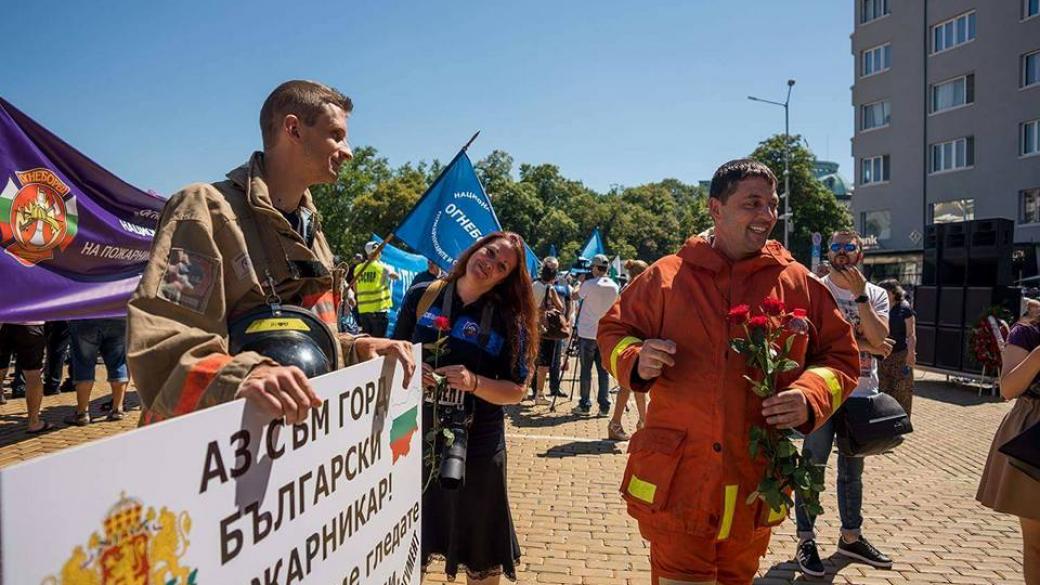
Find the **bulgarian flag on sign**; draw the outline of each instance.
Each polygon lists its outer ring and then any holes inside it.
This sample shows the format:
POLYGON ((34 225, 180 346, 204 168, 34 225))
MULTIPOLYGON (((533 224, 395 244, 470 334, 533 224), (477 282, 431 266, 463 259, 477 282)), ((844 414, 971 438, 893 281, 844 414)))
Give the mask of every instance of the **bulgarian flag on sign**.
POLYGON ((417 418, 418 412, 418 406, 416 406, 397 417, 393 421, 390 432, 390 446, 392 454, 392 463, 396 463, 399 458, 409 455, 412 435, 418 430, 417 418))

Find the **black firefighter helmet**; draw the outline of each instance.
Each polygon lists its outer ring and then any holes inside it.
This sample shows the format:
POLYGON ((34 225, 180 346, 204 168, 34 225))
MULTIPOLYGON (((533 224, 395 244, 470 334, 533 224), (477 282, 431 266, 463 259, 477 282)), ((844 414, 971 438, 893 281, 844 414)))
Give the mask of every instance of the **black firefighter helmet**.
POLYGON ((229 323, 229 350, 232 355, 245 351, 253 351, 272 359, 284 366, 298 366, 310 379, 338 368, 336 348, 337 340, 332 331, 311 312, 300 307, 288 305, 260 306, 229 323))

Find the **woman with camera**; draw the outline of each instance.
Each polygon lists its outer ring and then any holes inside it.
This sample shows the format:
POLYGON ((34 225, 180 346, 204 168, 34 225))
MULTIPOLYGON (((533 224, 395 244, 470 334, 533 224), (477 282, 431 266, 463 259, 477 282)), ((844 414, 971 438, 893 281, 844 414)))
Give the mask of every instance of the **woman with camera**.
POLYGON ((394 338, 424 345, 424 429, 438 429, 432 440, 424 440, 424 483, 422 537, 423 568, 434 558, 444 558, 446 575, 453 579, 461 567, 471 585, 498 584, 501 574, 514 581, 520 552, 510 512, 507 494, 503 405, 521 402, 538 346, 538 316, 532 293, 532 283, 525 264, 525 248, 521 237, 511 232, 496 232, 483 237, 463 253, 446 279, 421 284, 409 290, 399 313, 394 338), (438 380, 443 380, 447 387, 438 392, 438 380))

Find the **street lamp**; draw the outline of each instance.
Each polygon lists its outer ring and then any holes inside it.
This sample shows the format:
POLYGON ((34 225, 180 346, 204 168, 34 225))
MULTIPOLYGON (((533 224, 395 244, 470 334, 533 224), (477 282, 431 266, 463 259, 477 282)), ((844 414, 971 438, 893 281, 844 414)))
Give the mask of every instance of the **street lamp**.
POLYGON ((784 192, 781 198, 785 203, 783 207, 784 213, 778 217, 784 220, 784 232, 783 241, 785 248, 789 248, 789 221, 791 217, 789 193, 790 193, 789 146, 789 109, 790 97, 792 88, 796 83, 794 79, 789 79, 787 82, 788 89, 786 98, 784 102, 779 102, 760 98, 752 96, 748 96, 748 100, 765 103, 783 107, 785 112, 784 175, 784 192))

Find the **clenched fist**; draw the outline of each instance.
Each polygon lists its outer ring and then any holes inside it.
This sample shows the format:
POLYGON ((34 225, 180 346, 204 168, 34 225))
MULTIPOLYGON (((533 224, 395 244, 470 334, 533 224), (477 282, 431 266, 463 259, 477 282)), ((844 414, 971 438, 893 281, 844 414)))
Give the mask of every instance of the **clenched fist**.
POLYGON ((643 342, 643 346, 640 350, 637 365, 637 375, 644 380, 651 380, 659 376, 662 372, 664 367, 669 367, 675 364, 673 356, 676 352, 676 345, 672 340, 658 339, 650 339, 643 342))

